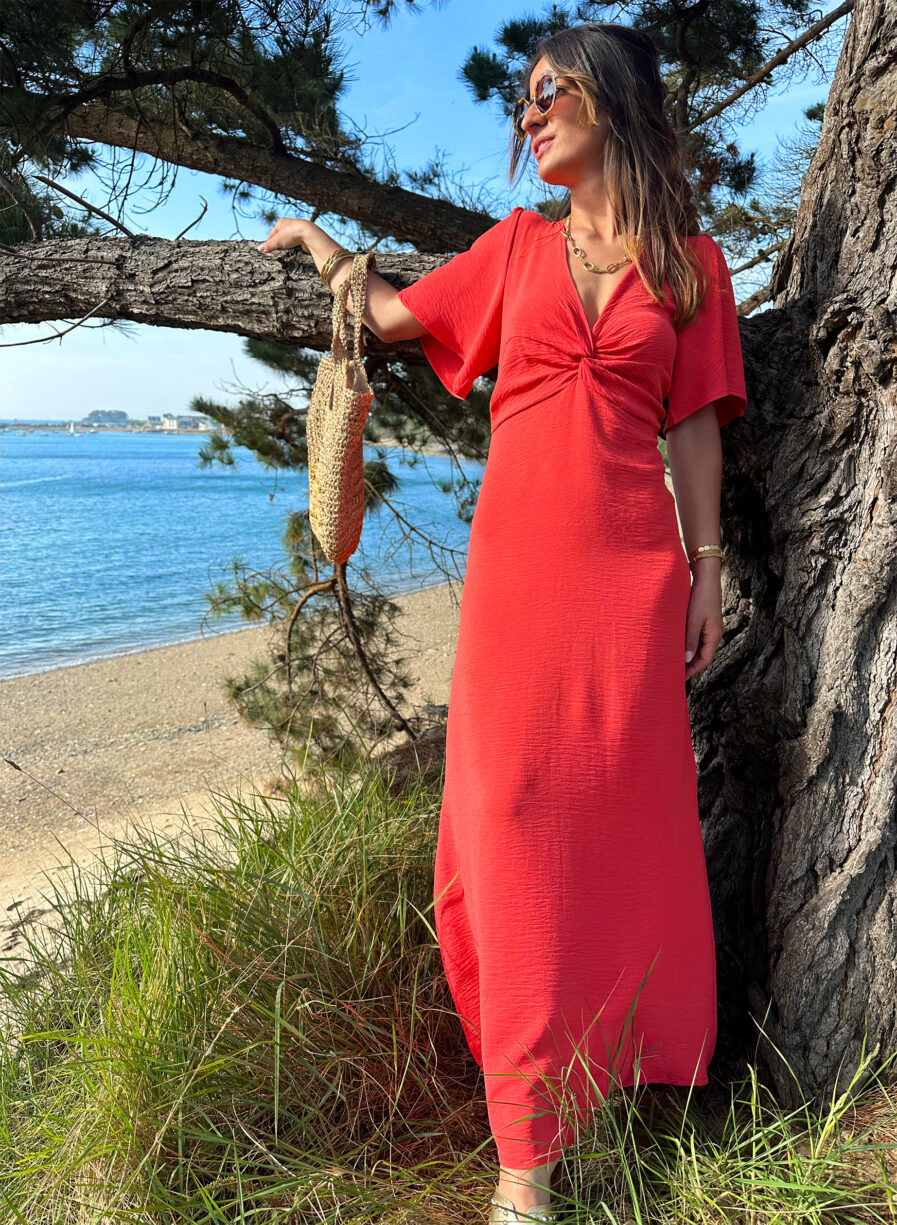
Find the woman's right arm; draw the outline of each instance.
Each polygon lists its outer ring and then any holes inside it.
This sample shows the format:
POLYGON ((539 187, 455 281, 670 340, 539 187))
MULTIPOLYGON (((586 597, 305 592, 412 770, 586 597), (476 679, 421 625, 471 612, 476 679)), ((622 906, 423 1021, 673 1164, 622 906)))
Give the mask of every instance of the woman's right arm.
MULTIPOLYGON (((398 290, 369 267, 366 283, 366 297, 362 318, 363 323, 384 343, 391 343, 424 335, 428 331, 398 299, 398 290)), ((267 254, 280 250, 300 246, 311 255, 319 272, 330 254, 341 245, 334 240, 320 227, 306 219, 282 218, 277 221, 266 239, 259 247, 260 252, 267 254)), ((338 262, 330 277, 331 289, 335 292, 350 273, 353 262, 347 258, 338 262)), ((348 297, 348 309, 355 316, 350 290, 348 297)))

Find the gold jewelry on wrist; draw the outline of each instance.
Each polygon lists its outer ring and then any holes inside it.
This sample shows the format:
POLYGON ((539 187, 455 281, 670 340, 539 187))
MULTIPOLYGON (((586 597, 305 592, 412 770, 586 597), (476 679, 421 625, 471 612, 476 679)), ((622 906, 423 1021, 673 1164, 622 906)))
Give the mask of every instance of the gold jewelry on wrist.
POLYGON ((696 547, 689 555, 690 564, 693 568, 694 563, 702 557, 720 557, 721 563, 725 560, 726 555, 719 545, 713 544, 696 547))
POLYGON ((320 275, 323 282, 328 289, 331 288, 330 283, 330 276, 335 265, 339 261, 344 258, 354 258, 353 253, 347 250, 345 247, 339 246, 328 256, 320 270, 320 275))

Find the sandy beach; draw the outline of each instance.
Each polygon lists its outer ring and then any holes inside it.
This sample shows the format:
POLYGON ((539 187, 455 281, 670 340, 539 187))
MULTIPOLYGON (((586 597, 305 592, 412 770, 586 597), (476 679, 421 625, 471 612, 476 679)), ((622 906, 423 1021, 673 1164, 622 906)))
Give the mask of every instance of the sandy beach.
MULTIPOLYGON (((279 746, 264 731, 246 726, 224 693, 222 679, 227 675, 241 676, 250 661, 267 653, 268 627, 255 627, 201 639, 0 681, 0 852, 0 950, 10 956, 20 942, 19 929, 47 912, 45 873, 71 875, 66 851, 81 863, 91 862, 110 837, 122 837, 139 825, 168 833, 210 811, 209 790, 267 790, 281 772, 279 746)), ((447 703, 456 642, 461 584, 454 582, 394 597, 403 610, 397 629, 408 636, 404 651, 414 662, 415 684, 408 697, 414 703, 447 703)))

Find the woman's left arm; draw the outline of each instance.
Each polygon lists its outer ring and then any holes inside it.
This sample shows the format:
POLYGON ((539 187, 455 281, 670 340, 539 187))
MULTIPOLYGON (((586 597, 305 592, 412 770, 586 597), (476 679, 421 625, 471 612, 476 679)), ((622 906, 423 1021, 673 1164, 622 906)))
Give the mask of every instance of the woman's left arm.
MULTIPOLYGON (((722 463, 720 433, 715 406, 711 403, 690 414, 665 432, 668 460, 687 554, 702 544, 720 544, 720 504, 722 463)), ((686 680, 706 668, 712 660, 723 633, 721 582, 721 560, 717 557, 701 557, 694 564, 685 635, 686 680)))

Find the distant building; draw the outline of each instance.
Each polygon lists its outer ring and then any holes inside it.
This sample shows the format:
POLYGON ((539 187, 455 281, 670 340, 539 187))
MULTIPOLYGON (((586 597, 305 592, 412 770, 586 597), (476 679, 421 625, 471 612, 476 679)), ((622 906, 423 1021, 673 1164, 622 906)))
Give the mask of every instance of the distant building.
POLYGON ((148 428, 177 432, 190 431, 188 432, 209 431, 213 425, 206 418, 194 415, 165 413, 162 417, 152 416, 147 418, 148 428))

